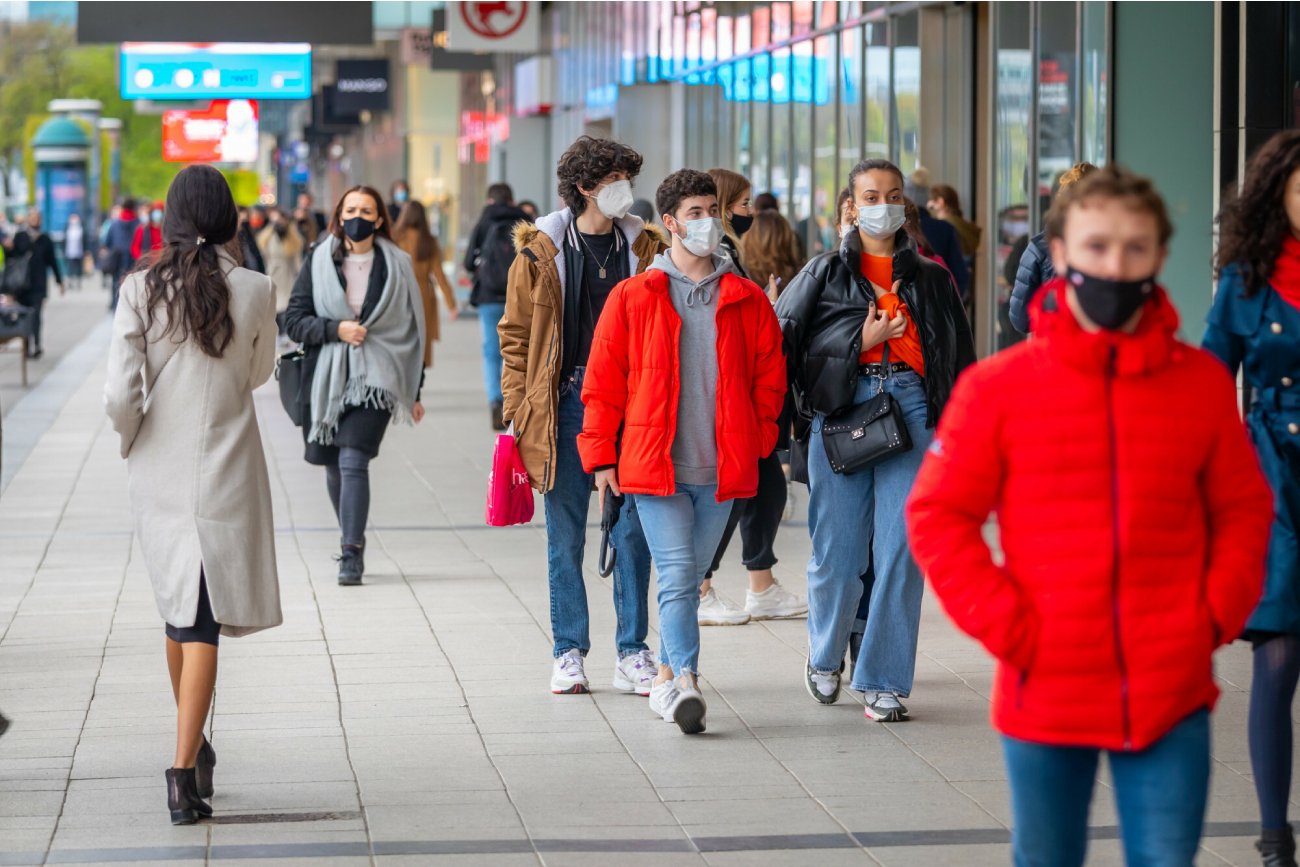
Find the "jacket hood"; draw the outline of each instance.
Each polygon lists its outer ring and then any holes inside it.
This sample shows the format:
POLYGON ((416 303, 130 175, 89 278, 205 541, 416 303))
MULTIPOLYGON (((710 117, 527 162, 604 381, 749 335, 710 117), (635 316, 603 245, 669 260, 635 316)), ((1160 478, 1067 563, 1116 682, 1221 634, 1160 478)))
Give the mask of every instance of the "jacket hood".
POLYGON ((497 203, 490 203, 485 207, 480 216, 480 221, 519 220, 529 220, 528 214, 516 206, 497 203))
MULTIPOLYGON (((562 248, 564 236, 575 217, 571 209, 565 208, 537 218, 536 224, 526 222, 515 226, 514 240, 517 253, 533 244, 543 235, 550 239, 556 250, 562 248)), ((629 214, 614 222, 624 233, 629 245, 633 245, 644 232, 660 237, 658 231, 653 227, 648 227, 639 217, 629 214)))
POLYGON ((715 294, 710 288, 721 279, 724 274, 735 273, 734 263, 726 253, 719 249, 712 254, 713 270, 708 276, 698 283, 685 275, 677 268, 667 250, 659 253, 649 267, 665 272, 671 280, 690 287, 686 297, 688 306, 692 306, 696 303, 710 304, 715 294))
POLYGON ((1131 334, 1107 330, 1088 332, 1080 325, 1065 301, 1066 284, 1063 278, 1058 277, 1043 286, 1031 302, 1030 311, 1033 334, 1046 342, 1047 348, 1075 368, 1103 374, 1114 356, 1115 374, 1123 376, 1142 375, 1158 369, 1179 356, 1181 350, 1176 335, 1181 319, 1163 287, 1159 285, 1145 306, 1136 330, 1131 334))

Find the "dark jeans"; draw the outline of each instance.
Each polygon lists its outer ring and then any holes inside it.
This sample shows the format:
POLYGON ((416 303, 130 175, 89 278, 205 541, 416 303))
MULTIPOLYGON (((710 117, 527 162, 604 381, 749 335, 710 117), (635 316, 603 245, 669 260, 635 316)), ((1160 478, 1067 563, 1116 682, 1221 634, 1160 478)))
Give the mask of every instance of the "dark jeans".
MULTIPOLYGON (((1210 727, 1208 710, 1201 709, 1188 716, 1154 744, 1140 752, 1107 752, 1112 778, 1126 864, 1147 867, 1186 867, 1194 863, 1202 830, 1210 778, 1210 727)), ((1015 867, 1082 867, 1086 856, 1088 815, 1101 749, 1041 745, 1004 736, 1003 745, 1012 799, 1013 825, 1013 858, 1015 867)))
MULTIPOLYGON (((548 573, 554 657, 576 648, 585 656, 590 649, 589 614, 583 568, 588 517, 593 491, 593 476, 584 471, 575 440, 582 429, 585 410, 580 398, 584 370, 580 369, 560 386, 553 489, 544 496, 547 535, 548 573)), ((611 539, 617 554, 613 575, 614 605, 617 623, 615 636, 619 658, 647 649, 650 554, 633 497, 628 496, 611 539)))
POLYGON ((787 484, 779 456, 775 452, 758 462, 759 478, 757 492, 753 498, 734 501, 730 518, 706 577, 710 578, 719 568, 733 534, 738 525, 742 536, 742 563, 748 571, 769 570, 778 562, 773 550, 775 538, 781 522, 787 499, 787 484))
POLYGON ((371 456, 359 449, 345 446, 338 449, 338 463, 326 466, 327 484, 330 498, 340 525, 343 544, 364 546, 370 499, 370 491, 368 467, 371 456))

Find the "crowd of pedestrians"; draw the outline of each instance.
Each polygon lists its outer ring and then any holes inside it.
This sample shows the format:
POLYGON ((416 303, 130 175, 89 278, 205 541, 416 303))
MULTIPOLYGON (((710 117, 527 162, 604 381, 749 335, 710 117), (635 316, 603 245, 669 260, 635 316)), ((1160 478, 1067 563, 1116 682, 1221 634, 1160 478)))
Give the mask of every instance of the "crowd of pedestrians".
MULTIPOLYGON (((1249 734, 1265 867, 1296 867, 1288 810, 1293 742, 1290 708, 1300 675, 1300 389, 1300 132, 1283 132, 1261 149, 1222 214, 1217 293, 1201 349, 1178 340, 1179 317, 1159 280, 1173 226, 1152 184, 1120 167, 1079 164, 1064 175, 1042 234, 1027 238, 1009 317, 1033 339, 978 362, 967 312, 980 228, 964 218, 957 190, 878 158, 854 165, 827 221, 823 253, 784 218, 775 199, 729 168, 674 171, 644 200, 634 193, 643 157, 625 143, 582 136, 557 161, 558 210, 542 215, 494 183, 462 259, 479 320, 490 427, 512 434, 531 486, 543 495, 552 640, 551 693, 589 693, 590 626, 584 558, 591 501, 613 521, 615 641, 611 687, 646 697, 651 713, 691 735, 708 730, 700 627, 807 616, 807 651, 801 685, 818 705, 835 705, 846 687, 863 695, 867 720, 899 724, 911 719, 922 595, 927 577, 946 613, 998 660, 992 707, 1011 787, 1017 865, 1080 865, 1086 857, 1088 811, 1101 754, 1111 769, 1129 864, 1193 864, 1208 800, 1214 650, 1241 637, 1255 646, 1249 734), (808 484, 807 598, 775 580, 775 545, 794 481, 808 484), (743 607, 728 602, 713 581, 737 528, 748 580, 743 607), (659 630, 657 652, 647 642, 653 565, 659 630), (1243 425, 1233 376, 1241 374, 1249 397, 1243 425), (989 518, 997 519, 997 554, 986 541, 989 518)), ((367 185, 347 190, 326 220, 304 196, 293 212, 255 207, 241 218, 219 173, 194 166, 147 212, 126 201, 103 238, 118 302, 105 401, 130 469, 132 508, 163 618, 178 714, 176 761, 166 775, 173 822, 209 815, 215 754, 202 729, 215 678, 217 635, 237 636, 280 623, 270 501, 250 392, 268 378, 284 336, 297 345, 297 404, 307 462, 322 466, 340 529, 339 584, 363 582, 370 467, 391 424, 421 421, 424 378, 439 331, 438 293, 457 312, 428 213, 401 181, 385 197, 367 185), (199 429, 219 430, 232 441, 198 450, 190 441, 199 429)), ((42 250, 39 214, 21 242, 42 250)))

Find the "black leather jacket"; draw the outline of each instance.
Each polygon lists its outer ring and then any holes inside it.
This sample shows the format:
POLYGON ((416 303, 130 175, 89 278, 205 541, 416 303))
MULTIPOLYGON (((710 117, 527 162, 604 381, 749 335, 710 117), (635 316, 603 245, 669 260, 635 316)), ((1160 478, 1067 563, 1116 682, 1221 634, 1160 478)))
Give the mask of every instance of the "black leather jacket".
MULTIPOLYGON (((858 375, 862 325, 875 302, 873 289, 860 271, 861 241, 856 231, 847 235, 838 250, 828 252, 810 261, 777 300, 776 311, 785 339, 785 348, 797 404, 805 418, 812 413, 829 414, 852 404, 858 375)), ((898 294, 918 323, 925 366, 924 380, 928 406, 926 427, 934 428, 961 371, 976 360, 969 322, 946 269, 920 255, 904 231, 900 230, 893 262, 893 279, 902 281, 898 294)))

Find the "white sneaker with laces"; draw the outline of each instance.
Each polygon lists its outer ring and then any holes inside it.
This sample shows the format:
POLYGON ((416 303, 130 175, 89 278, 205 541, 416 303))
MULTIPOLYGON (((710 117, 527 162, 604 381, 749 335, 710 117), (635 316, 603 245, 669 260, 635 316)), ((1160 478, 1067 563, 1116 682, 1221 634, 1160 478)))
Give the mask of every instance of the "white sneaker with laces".
POLYGON ((579 650, 572 649, 555 659, 551 681, 551 690, 553 694, 585 694, 590 691, 589 682, 585 674, 584 665, 584 659, 579 650))
POLYGON ((649 697, 649 706, 652 712, 666 722, 673 723, 672 709, 676 702, 680 692, 674 680, 669 680, 652 686, 649 697))
POLYGON ((658 671, 658 666, 649 650, 642 650, 637 653, 627 655, 617 662, 613 680, 613 688, 625 693, 634 693, 640 696, 649 696, 658 671))
POLYGON ((795 618, 806 616, 808 611, 808 604, 806 600, 787 590, 777 581, 768 589, 759 593, 747 591, 745 608, 753 620, 757 621, 775 619, 795 618))
POLYGON ((716 594, 711 587, 708 592, 701 596, 697 616, 698 624, 702 626, 717 625, 742 625, 750 621, 751 615, 743 609, 733 607, 716 594))

